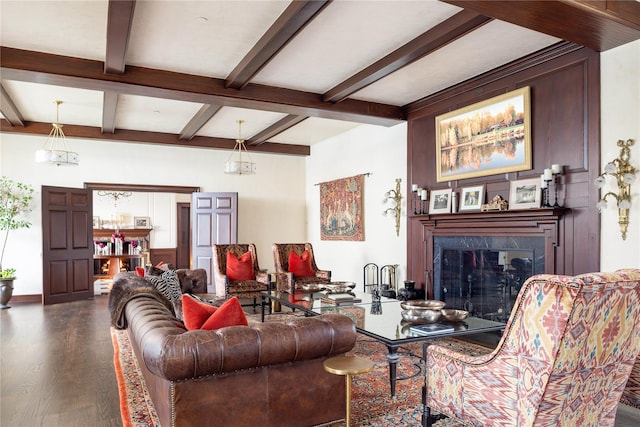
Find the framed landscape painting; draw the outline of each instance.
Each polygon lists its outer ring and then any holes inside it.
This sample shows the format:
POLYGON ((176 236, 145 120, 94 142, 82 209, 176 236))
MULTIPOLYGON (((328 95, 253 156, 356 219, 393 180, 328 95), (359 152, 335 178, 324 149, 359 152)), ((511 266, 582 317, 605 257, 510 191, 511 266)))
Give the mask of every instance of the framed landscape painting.
POLYGON ((530 87, 526 87, 435 117, 436 139, 437 182, 440 182, 492 175, 531 169, 532 162, 531 147, 530 87))

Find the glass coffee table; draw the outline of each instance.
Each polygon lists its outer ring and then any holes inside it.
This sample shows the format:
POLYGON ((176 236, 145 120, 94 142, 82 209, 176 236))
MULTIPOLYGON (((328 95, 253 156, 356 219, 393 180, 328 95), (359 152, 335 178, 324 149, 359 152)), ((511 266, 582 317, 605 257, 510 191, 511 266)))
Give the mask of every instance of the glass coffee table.
POLYGON ((388 350, 387 358, 389 365, 389 376, 391 396, 396 397, 396 381, 403 378, 397 378, 397 365, 399 358, 398 350, 403 345, 414 342, 422 342, 445 337, 452 337, 498 331, 502 331, 507 324, 479 318, 470 317, 461 322, 451 323, 453 330, 425 335, 415 334, 410 328, 411 324, 404 321, 401 314, 402 309, 400 300, 382 297, 379 304, 374 303, 369 293, 353 290, 352 294, 361 301, 347 304, 332 304, 322 301, 327 293, 298 290, 293 294, 281 291, 265 291, 261 293, 262 301, 261 305, 263 322, 266 308, 271 306, 271 302, 276 301, 294 310, 300 310, 306 315, 316 315, 330 313, 337 313, 346 315, 354 321, 357 331, 384 344, 388 350))

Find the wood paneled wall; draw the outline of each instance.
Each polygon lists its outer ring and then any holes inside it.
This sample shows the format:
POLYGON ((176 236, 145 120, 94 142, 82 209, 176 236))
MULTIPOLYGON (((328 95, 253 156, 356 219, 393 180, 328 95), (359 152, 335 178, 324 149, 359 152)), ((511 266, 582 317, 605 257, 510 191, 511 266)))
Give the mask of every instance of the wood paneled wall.
MULTIPOLYGON (((593 183, 600 171, 600 60, 597 52, 574 44, 563 42, 435 94, 408 106, 408 155, 407 200, 411 200, 411 183, 430 190, 450 187, 459 192, 462 187, 485 184, 487 200, 499 194, 505 199, 509 198, 509 184, 511 180, 539 177, 544 169, 555 163, 563 165, 564 173, 561 177, 559 198, 561 204, 569 209, 562 218, 560 228, 564 244, 559 255, 565 261, 562 271, 547 271, 551 273, 572 275, 599 270, 600 220, 596 205, 599 194, 593 183), (436 161, 435 120, 436 116, 526 86, 531 87, 531 104, 532 170, 439 183, 436 180, 436 161)), ((416 286, 424 287, 427 249, 420 215, 415 216, 410 212, 407 222, 407 279, 416 281, 416 286)), ((462 62, 454 66, 465 66, 462 62)))

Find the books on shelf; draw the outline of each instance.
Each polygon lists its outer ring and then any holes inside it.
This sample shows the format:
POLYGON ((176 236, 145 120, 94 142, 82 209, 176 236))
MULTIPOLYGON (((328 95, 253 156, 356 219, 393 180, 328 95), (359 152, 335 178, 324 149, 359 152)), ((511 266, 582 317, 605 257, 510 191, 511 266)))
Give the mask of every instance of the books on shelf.
POLYGON ((337 294, 329 294, 322 296, 321 301, 327 303, 336 305, 341 304, 351 304, 361 302, 361 299, 354 296, 354 295, 346 293, 339 293, 337 294))
POLYGON ((410 331, 418 335, 429 335, 450 332, 454 331, 453 326, 443 324, 439 323, 433 323, 429 324, 414 325, 410 326, 410 331))

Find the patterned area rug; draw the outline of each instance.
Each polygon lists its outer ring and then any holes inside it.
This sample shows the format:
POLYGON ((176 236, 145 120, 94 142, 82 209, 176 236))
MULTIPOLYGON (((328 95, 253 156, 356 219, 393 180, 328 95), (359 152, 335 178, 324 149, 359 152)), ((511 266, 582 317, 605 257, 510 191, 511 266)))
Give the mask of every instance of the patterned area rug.
MULTIPOLYGON (((398 365, 398 377, 411 377, 397 382, 395 399, 391 398, 386 347, 380 343, 359 334, 356 345, 349 354, 357 355, 371 359, 375 364, 374 369, 368 373, 352 377, 352 425, 378 427, 401 426, 420 426, 422 413, 421 392, 423 378, 420 374, 419 356, 422 351, 422 345, 416 343, 401 349, 398 365)), ((159 426, 159 422, 139 368, 126 331, 111 329, 114 351, 114 364, 119 388, 122 419, 124 427, 140 427, 159 426)), ((440 339, 437 343, 456 350, 472 354, 484 354, 491 351, 484 347, 452 339, 440 339)), ((460 424, 445 419, 433 424, 438 427, 452 427, 460 424)), ((268 321, 281 321, 284 314, 268 316, 268 321)), ((250 322, 258 321, 257 315, 248 316, 250 322)))

